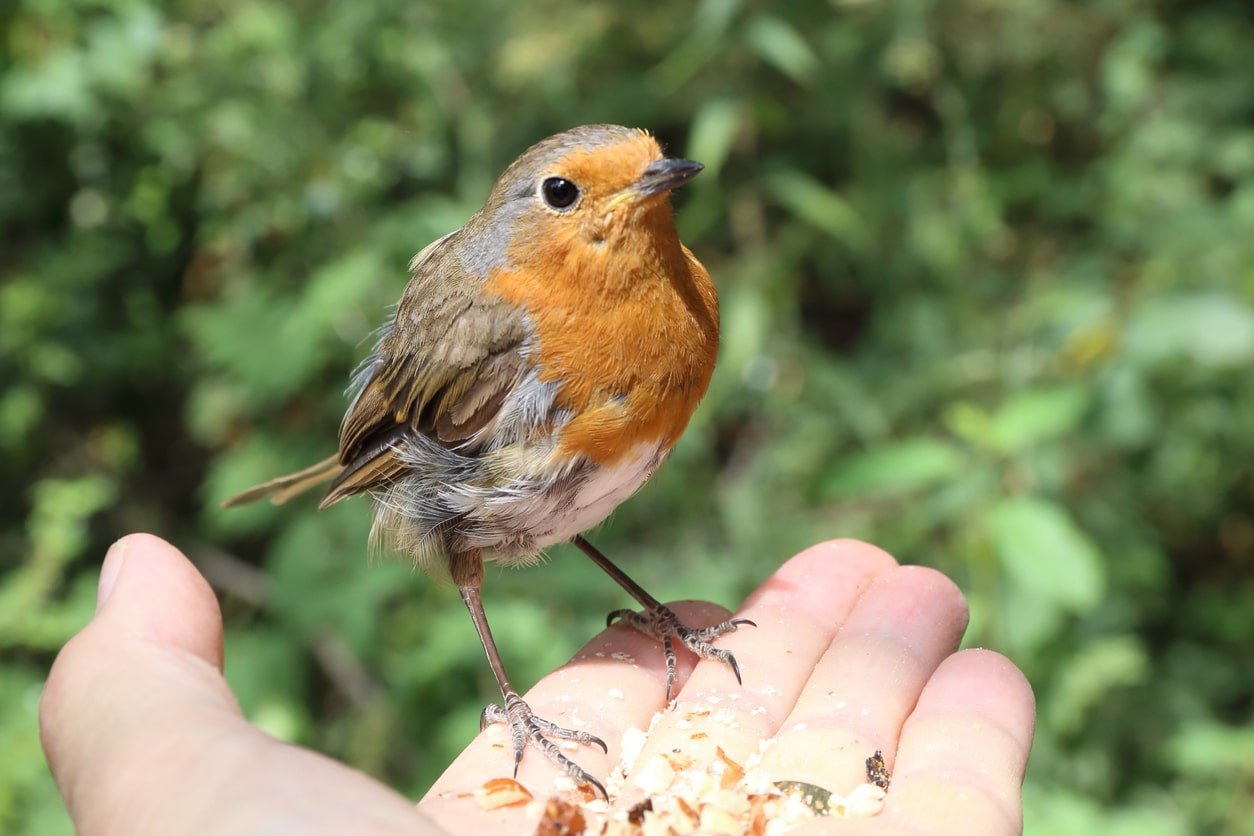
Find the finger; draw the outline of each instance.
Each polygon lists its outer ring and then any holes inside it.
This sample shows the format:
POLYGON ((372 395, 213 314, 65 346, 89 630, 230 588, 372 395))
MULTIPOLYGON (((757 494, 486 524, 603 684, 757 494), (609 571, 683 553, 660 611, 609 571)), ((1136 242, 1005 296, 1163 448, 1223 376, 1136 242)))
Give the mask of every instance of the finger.
POLYGON ((221 674, 221 622, 216 601, 206 582, 180 552, 157 538, 135 534, 114 545, 102 570, 100 605, 95 619, 62 649, 47 681, 40 707, 41 733, 51 767, 79 832, 112 834, 257 832, 296 819, 299 832, 366 832, 391 825, 399 832, 432 832, 407 801, 350 769, 267 737, 244 720, 221 674))
POLYGON ((65 646, 54 664, 43 693, 40 713, 42 742, 72 813, 103 800, 95 791, 103 786, 94 778, 108 777, 110 771, 103 768, 127 741, 135 740, 145 726, 165 721, 172 690, 192 690, 199 696, 199 714, 237 714, 235 704, 221 677, 221 621, 216 600, 205 581, 175 549, 154 537, 136 534, 119 541, 110 550, 102 567, 97 614, 91 623, 65 646), (141 669, 146 657, 159 656, 173 678, 143 683, 132 674, 141 669))
MULTIPOLYGON (((535 714, 567 728, 588 731, 604 740, 609 750, 556 741, 567 756, 603 783, 621 756, 623 737, 629 728, 647 729, 653 716, 665 707, 665 664, 661 646, 656 640, 621 624, 615 624, 594 637, 567 663, 548 675, 524 695, 535 714)), ((491 779, 513 775, 514 752, 507 727, 495 724, 477 736, 432 787, 419 806, 425 814, 451 828, 454 824, 463 832, 521 832, 534 828, 539 809, 514 806, 484 811, 473 794, 491 779), (483 830, 465 830, 472 822, 483 830)), ((570 787, 570 780, 533 747, 526 748, 517 779, 539 800, 570 787)), ((718 623, 728 617, 728 610, 706 602, 682 602, 669 605, 686 624, 718 623)), ((687 680, 696 662, 690 653, 678 653, 677 683, 687 680)))
POLYGON ((720 639, 720 645, 734 652, 744 674, 744 686, 738 685, 724 665, 714 659, 701 662, 683 688, 673 709, 660 717, 629 778, 627 801, 642 790, 655 790, 649 770, 657 769, 653 759, 662 755, 671 767, 714 762, 720 749, 727 758, 742 766, 760 748, 760 742, 775 735, 792 711, 814 669, 863 594, 897 565, 890 555, 874 547, 853 541, 833 541, 812 547, 788 561, 751 596, 736 614, 757 623, 720 639))
POLYGON ((922 692, 916 708, 903 728, 885 814, 909 830, 946 822, 961 823, 961 833, 1009 834, 1022 832, 1021 786, 1033 735, 1035 706, 1031 687, 1021 672, 1006 658, 990 651, 970 650, 953 655, 943 662, 922 692))
POLYGON ((762 766, 774 779, 809 782, 841 794, 866 781, 866 758, 881 749, 890 763, 902 725, 913 709, 922 690, 941 662, 956 649, 967 622, 967 606, 958 588, 941 573, 922 567, 904 566, 877 577, 854 608, 827 652, 823 655, 798 702, 763 757, 762 766))

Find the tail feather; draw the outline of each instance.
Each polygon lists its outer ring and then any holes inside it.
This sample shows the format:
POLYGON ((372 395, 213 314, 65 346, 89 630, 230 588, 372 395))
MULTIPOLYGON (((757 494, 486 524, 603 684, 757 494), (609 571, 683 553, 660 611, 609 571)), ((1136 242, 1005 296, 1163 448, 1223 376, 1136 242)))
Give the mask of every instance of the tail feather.
POLYGON ((228 508, 251 503, 269 496, 274 505, 282 504, 294 496, 318 484, 335 478, 343 469, 338 454, 330 457, 300 471, 276 478, 248 489, 223 501, 221 507, 228 508))

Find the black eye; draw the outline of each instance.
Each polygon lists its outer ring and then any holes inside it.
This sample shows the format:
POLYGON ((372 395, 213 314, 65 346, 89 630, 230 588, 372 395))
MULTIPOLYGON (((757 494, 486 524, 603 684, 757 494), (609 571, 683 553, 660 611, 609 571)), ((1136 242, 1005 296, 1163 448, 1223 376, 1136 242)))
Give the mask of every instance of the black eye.
POLYGON ((558 177, 549 177, 542 183, 542 194, 547 204, 556 209, 566 209, 573 205, 579 196, 579 188, 572 182, 566 179, 558 177))

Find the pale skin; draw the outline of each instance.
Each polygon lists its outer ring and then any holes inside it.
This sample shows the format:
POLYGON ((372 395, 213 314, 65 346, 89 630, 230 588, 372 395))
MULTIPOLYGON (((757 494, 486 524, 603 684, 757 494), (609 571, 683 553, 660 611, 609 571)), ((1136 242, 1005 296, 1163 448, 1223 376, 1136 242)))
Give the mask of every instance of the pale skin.
MULTIPOLYGON (((745 678, 739 687, 726 666, 681 655, 677 703, 656 723, 637 764, 677 747, 699 759, 718 747, 739 763, 773 737, 762 764, 775 777, 810 782, 840 793, 866 780, 864 759, 881 748, 894 775, 884 812, 866 820, 816 820, 796 833, 1009 834, 1021 832, 1020 787, 1033 732, 1034 702, 1030 686, 1010 661, 992 651, 956 649, 967 622, 966 601, 953 583, 932 569, 899 566, 887 553, 855 541, 833 541, 810 548, 780 567, 735 613, 758 624, 721 637, 718 644, 734 652, 745 678), (734 712, 703 715, 690 710, 704 704, 734 712)), ((489 778, 510 776, 513 755, 500 728, 478 735, 417 805, 384 785, 327 757, 271 738, 243 718, 222 675, 222 623, 217 601, 207 583, 178 550, 153 536, 131 535, 112 548, 102 568, 98 615, 60 652, 39 707, 43 742, 54 774, 79 834, 239 834, 285 832, 340 834, 526 833, 535 829, 522 806, 484 812, 468 794, 489 778)), ((546 677, 525 696, 538 713, 567 725, 589 728, 610 744, 609 755, 589 746, 569 753, 594 775, 607 775, 617 761, 623 732, 630 726, 646 729, 655 713, 663 710, 664 668, 657 643, 620 625, 597 635, 566 665, 546 677)), ((541 797, 552 787, 556 769, 543 758, 527 752, 518 778, 541 797)), ((711 603, 673 605, 687 624, 714 623, 729 614, 711 603)), ((614 803, 629 806, 640 798, 627 791, 614 803)))

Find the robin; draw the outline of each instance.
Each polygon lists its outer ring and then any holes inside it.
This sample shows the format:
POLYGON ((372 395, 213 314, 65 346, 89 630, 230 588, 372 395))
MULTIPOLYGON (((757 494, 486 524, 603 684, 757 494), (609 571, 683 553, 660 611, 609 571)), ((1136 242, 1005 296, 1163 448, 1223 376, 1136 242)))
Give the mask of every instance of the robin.
POLYGON ((411 278, 373 353, 356 372, 336 454, 304 470, 249 489, 223 503, 226 508, 269 496, 276 505, 323 481, 331 481, 319 509, 365 492, 374 497, 372 540, 411 556, 425 571, 447 572, 461 593, 502 693, 504 705, 485 708, 482 723, 507 722, 512 732, 516 770, 528 740, 570 776, 606 794, 602 784, 560 752, 550 737, 607 747, 588 732, 564 729, 533 714, 505 673, 480 597, 485 561, 524 565, 550 545, 571 541, 627 591, 644 609, 609 614, 664 643, 668 701, 674 680, 676 640, 699 657, 721 660, 741 679, 734 656, 710 643, 748 621, 740 618, 697 630, 687 626, 582 537, 646 482, 680 437, 711 379, 719 342, 718 298, 707 271, 678 238, 669 194, 703 169, 699 162, 665 157, 648 132, 611 125, 590 125, 551 136, 525 151, 497 180, 483 207, 461 228, 429 244, 410 262, 411 278))

